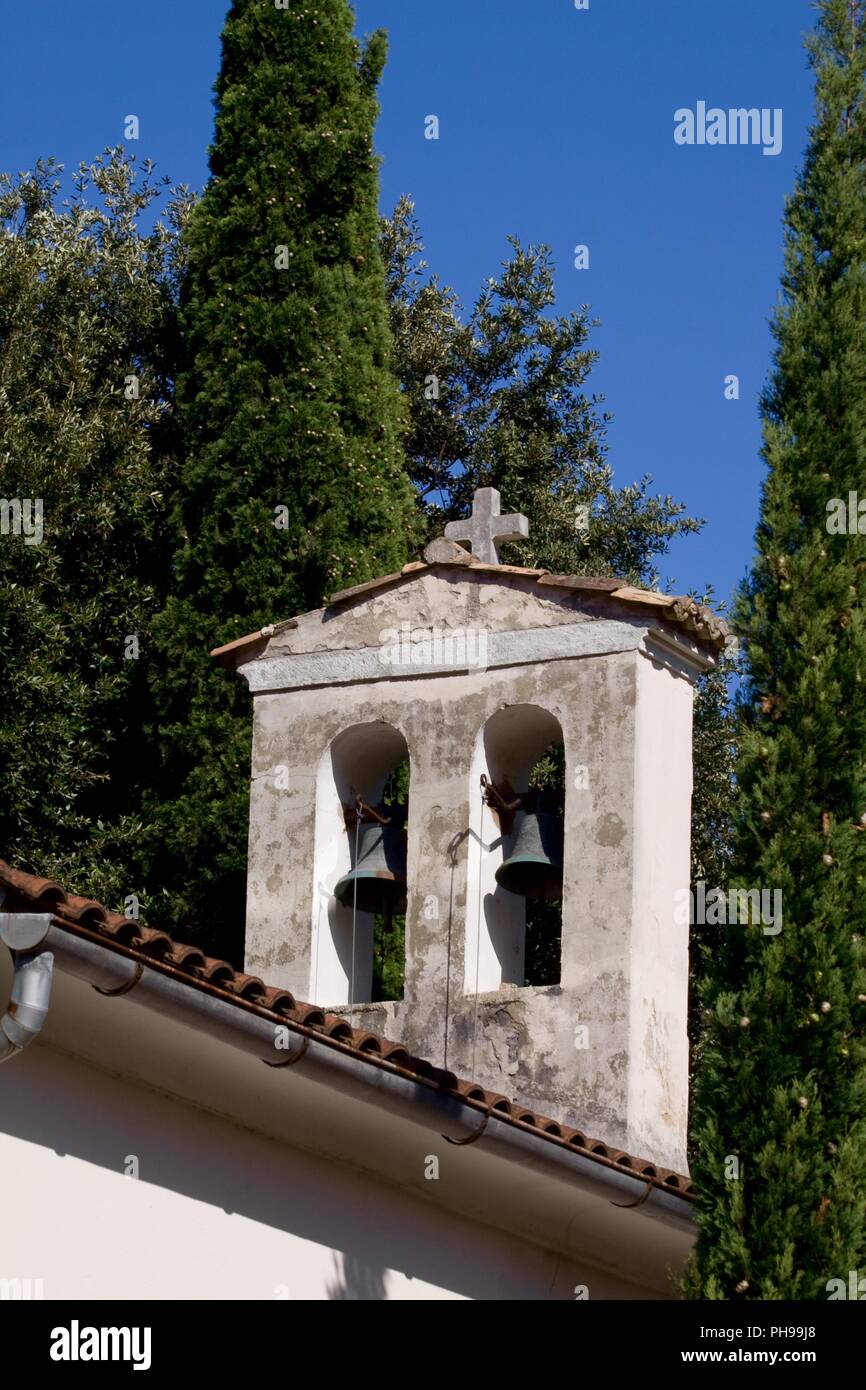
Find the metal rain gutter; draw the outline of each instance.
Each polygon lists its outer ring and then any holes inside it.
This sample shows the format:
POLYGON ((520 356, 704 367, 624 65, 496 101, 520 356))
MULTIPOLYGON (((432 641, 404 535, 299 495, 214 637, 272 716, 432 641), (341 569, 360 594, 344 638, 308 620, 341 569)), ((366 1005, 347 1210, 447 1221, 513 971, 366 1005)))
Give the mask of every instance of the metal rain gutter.
POLYGON ((136 1003, 275 1066, 301 1065, 305 1076, 357 1100, 377 1106, 461 1145, 474 1142, 516 1164, 562 1180, 576 1181, 586 1193, 627 1206, 641 1206, 645 1215, 693 1235, 694 1225, 688 1206, 680 1197, 558 1145, 540 1140, 477 1102, 447 1094, 397 1067, 359 1057, 339 1042, 289 1020, 271 1021, 235 1002, 228 1002, 148 965, 53 924, 51 914, 0 914, 0 939, 12 948, 18 970, 18 954, 10 936, 9 921, 32 923, 31 938, 40 932, 38 953, 31 944, 28 956, 52 959, 57 968, 89 984, 105 995, 135 994, 136 1003), (276 1047, 277 1033, 288 1046, 276 1047))

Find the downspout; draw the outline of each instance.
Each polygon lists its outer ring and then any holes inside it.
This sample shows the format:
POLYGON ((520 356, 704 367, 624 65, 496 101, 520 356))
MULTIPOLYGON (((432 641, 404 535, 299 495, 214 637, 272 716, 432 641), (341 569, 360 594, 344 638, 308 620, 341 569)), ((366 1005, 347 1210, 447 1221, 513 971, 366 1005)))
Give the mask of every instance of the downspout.
POLYGON ((11 951, 14 973, 8 1009, 0 1019, 0 1064, 17 1056, 39 1036, 48 1012, 51 995, 54 960, 52 952, 36 949, 43 943, 51 918, 51 914, 19 914, 2 912, 3 890, 0 889, 0 938, 11 951))

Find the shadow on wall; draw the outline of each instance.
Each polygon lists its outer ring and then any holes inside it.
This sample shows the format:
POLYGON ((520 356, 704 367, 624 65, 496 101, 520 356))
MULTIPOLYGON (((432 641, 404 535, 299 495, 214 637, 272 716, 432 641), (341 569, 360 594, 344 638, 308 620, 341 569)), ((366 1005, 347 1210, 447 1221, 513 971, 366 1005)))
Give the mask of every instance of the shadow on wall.
MULTIPOLYGON (((467 1277, 455 1250, 432 1238, 439 1212, 415 1213, 414 1204, 393 1196, 380 1209, 377 1189, 349 1169, 296 1150, 205 1111, 95 1069, 66 1054, 38 1045, 0 1069, 0 1183, 18 1180, 22 1209, 40 1209, 40 1237, 33 1247, 34 1257, 71 1267, 83 1287, 103 1288, 106 1247, 87 1233, 95 1203, 110 1237, 111 1261, 121 1268, 162 1247, 190 1250, 171 1277, 178 1281, 164 1296, 183 1297, 184 1280, 202 1277, 197 1247, 215 1241, 220 1256, 204 1274, 214 1283, 204 1297, 274 1298, 288 1281, 289 1298, 384 1299, 386 1269, 403 1270, 435 1286, 448 1288, 456 1276, 470 1296, 484 1296, 484 1280, 479 1269, 467 1277), (258 1274, 236 1276, 248 1258, 251 1240, 257 1245, 258 1274), (138 1182, 123 1175, 129 1155, 139 1163, 138 1182), (27 1153, 6 1146, 6 1136, 32 1146, 27 1153), (56 1159, 84 1160, 84 1167, 57 1167, 56 1159), (255 1225, 238 1231, 236 1216, 255 1225), (412 1240, 413 1216, 422 1238, 412 1240), (160 1192, 188 1200, 181 1211, 173 1197, 160 1192), (284 1234, 299 1244, 286 1246, 284 1234)), ((17 1243, 11 1238, 7 1250, 0 1241, 0 1276, 17 1243)))
MULTIPOLYGON (((103 1297, 110 1281, 114 1297, 305 1299, 320 1297, 333 1301, 401 1300, 414 1279, 449 1298, 569 1298, 578 1276, 567 1261, 375 1182, 348 1166, 288 1147, 231 1121, 94 1068, 56 1049, 38 1045, 0 1070, 0 1184, 15 1182, 17 1207, 6 1214, 0 1252, 0 1277, 14 1273, 15 1260, 48 1271, 54 1291, 46 1296, 103 1297), (135 1182, 123 1173, 131 1155, 141 1164, 135 1182), (101 1214, 95 1234, 93 1212, 101 1214)), ((250 1078, 266 1110, 274 1074, 250 1078)), ((291 1110, 299 1133, 308 1131, 298 1084, 291 1110)), ((608 1281, 599 1276, 600 1297, 608 1281)))

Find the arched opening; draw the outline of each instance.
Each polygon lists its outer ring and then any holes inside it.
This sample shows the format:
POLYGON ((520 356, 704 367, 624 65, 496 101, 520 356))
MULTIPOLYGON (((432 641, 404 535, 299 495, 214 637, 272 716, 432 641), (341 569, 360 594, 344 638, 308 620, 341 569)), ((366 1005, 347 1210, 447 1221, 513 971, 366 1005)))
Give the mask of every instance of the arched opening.
POLYGON ((466 993, 487 992, 509 983, 520 986, 557 984, 560 978, 562 904, 562 829, 564 822, 564 756, 561 726, 553 715, 536 705, 513 705, 495 712, 480 732, 472 762, 464 988, 466 993))
POLYGON ((321 761, 317 781, 315 841, 315 884, 312 939, 312 1002, 334 1006, 402 997, 405 950, 406 842, 409 781, 409 754, 404 735, 388 723, 379 721, 350 727, 335 738, 321 761))
MULTIPOLYGON (((560 876, 558 894, 532 896, 526 899, 524 981, 526 985, 541 986, 559 984, 561 977, 562 913, 562 881, 560 876)), ((529 790, 538 794, 538 805, 548 808, 543 812, 558 817, 560 826, 557 845, 561 857, 564 847, 561 840, 564 823, 565 776, 564 748, 561 738, 549 746, 535 764, 529 776, 529 790)))
MULTIPOLYGON (((394 905, 387 911, 378 911, 374 917, 374 931, 371 1002, 403 999, 405 967, 405 904, 399 912, 394 905)), ((381 809, 394 826, 394 834, 403 837, 402 861, 407 864, 407 839, 410 765, 407 753, 399 764, 389 774, 380 804, 381 809)))

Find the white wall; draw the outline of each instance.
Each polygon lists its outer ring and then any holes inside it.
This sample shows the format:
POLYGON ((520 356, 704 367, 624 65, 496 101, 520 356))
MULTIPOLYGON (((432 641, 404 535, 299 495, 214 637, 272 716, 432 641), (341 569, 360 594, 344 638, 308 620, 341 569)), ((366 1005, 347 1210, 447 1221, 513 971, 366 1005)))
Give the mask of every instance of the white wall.
POLYGON ((637 662, 636 753, 634 814, 635 836, 634 891, 629 1012, 630 1048, 636 1054, 642 1047, 655 1064, 633 1072, 630 1079, 629 1130, 635 1149, 642 1143, 651 1154, 663 1153, 672 1135, 681 1137, 681 1148, 666 1158, 677 1171, 687 1172, 688 1047, 686 1008, 688 989, 688 924, 676 922, 676 908, 690 881, 693 689, 688 680, 659 664, 641 657, 637 662))
POLYGON ((499 989, 503 982, 523 985, 525 969, 525 900, 508 892, 497 883, 495 875, 504 860, 507 841, 491 808, 485 804, 480 783, 482 773, 495 782, 498 769, 491 769, 483 728, 478 731, 469 780, 469 836, 465 922, 464 993, 470 995, 499 989))
POLYGON ((46 1299, 450 1299, 572 1299, 575 1285, 587 1284, 590 1298, 648 1296, 634 1287, 413 1198, 408 1198, 330 1160, 320 1160, 127 1080, 114 1077, 41 1043, 0 1069, 0 1187, 5 1195, 0 1237, 0 1279, 42 1279, 46 1299), (139 1179, 122 1175, 132 1155, 139 1159, 139 1179))

